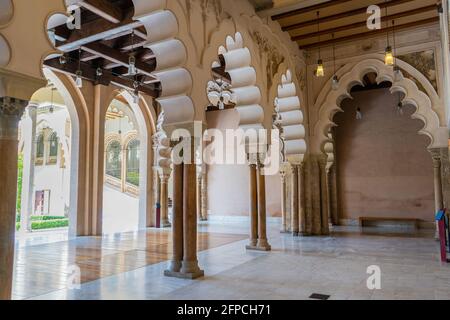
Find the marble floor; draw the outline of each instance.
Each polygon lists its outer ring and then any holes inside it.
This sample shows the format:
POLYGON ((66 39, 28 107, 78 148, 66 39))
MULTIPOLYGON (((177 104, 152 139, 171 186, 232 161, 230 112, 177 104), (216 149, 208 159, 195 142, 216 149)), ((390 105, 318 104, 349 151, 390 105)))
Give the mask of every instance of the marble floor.
POLYGON ((159 241, 168 241, 169 232, 163 231, 159 237, 151 236, 151 244, 140 235, 135 233, 117 235, 112 238, 85 238, 75 240, 79 247, 84 249, 74 256, 71 242, 61 241, 56 248, 42 248, 36 251, 18 250, 17 259, 30 267, 16 265, 15 299, 169 299, 173 300, 196 299, 306 299, 313 293, 330 295, 330 299, 450 299, 450 266, 439 263, 439 249, 432 232, 408 233, 404 231, 350 228, 336 228, 331 237, 316 237, 294 238, 287 234, 280 234, 278 224, 268 224, 269 237, 274 251, 268 253, 245 251, 247 228, 247 223, 202 223, 198 232, 207 233, 213 244, 200 247, 199 262, 206 275, 203 279, 195 281, 167 278, 162 275, 167 265, 168 255, 152 261, 156 246, 152 246, 159 241), (51 252, 65 262, 70 255, 74 262, 84 261, 89 265, 89 259, 84 260, 79 257, 101 256, 102 276, 91 278, 88 272, 79 289, 70 290, 65 287, 67 274, 62 266, 57 264, 43 276, 43 270, 33 270, 32 265, 41 262, 51 252), (368 290, 367 283, 369 266, 378 266, 381 271, 381 290, 368 290), (143 258, 136 254, 133 248, 140 248, 148 253, 143 258), (97 241, 96 250, 89 250, 86 244, 97 241), (130 261, 139 261, 141 265, 133 264, 129 270, 130 261), (118 247, 125 248, 125 253, 117 253, 118 247), (38 287, 47 284, 45 292, 38 287), (116 254, 115 258, 107 258, 112 254, 116 254))

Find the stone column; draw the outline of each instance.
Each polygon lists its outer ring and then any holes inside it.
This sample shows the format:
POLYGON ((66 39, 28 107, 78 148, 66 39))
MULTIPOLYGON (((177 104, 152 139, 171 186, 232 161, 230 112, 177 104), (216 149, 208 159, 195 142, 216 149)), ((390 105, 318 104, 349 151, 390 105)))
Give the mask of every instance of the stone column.
POLYGON ((28 103, 24 101, 6 97, 0 98, 0 156, 0 220, 0 300, 11 300, 14 258, 15 231, 16 211, 17 181, 18 149, 18 123, 28 103))
POLYGON ((258 232, 258 239, 257 246, 258 250, 266 251, 270 251, 271 247, 268 242, 267 238, 266 221, 266 195, 265 180, 265 176, 263 170, 264 167, 260 160, 258 161, 257 168, 257 185, 258 193, 257 191, 258 197, 258 221, 259 225, 258 232))
MULTIPOLYGON (((440 149, 430 149, 431 156, 432 156, 434 172, 434 184, 435 206, 435 211, 436 213, 444 208, 443 200, 442 179, 442 166, 440 149)), ((438 224, 436 222, 436 238, 440 237, 439 236, 438 224)))
POLYGON ((286 178, 286 171, 282 170, 280 171, 281 185, 281 204, 282 222, 281 233, 286 233, 287 231, 287 205, 286 203, 287 199, 286 178))
POLYGON ((307 224, 306 220, 305 195, 305 184, 304 167, 304 163, 302 162, 298 167, 298 188, 299 210, 299 236, 303 236, 307 235, 307 230, 306 226, 307 224))
MULTIPOLYGON (((168 206, 168 182, 170 177, 170 173, 168 172, 162 172, 160 175, 160 228, 166 228, 171 226, 170 221, 169 223, 168 206)), ((165 169, 162 170, 165 171, 165 169)))
POLYGON ((207 221, 208 219, 208 198, 207 187, 208 189, 207 180, 207 172, 203 172, 202 174, 201 183, 201 217, 202 221, 207 221))
POLYGON ((198 221, 203 221, 201 203, 202 191, 201 193, 202 175, 201 171, 198 171, 197 174, 196 185, 195 185, 197 190, 196 191, 196 207, 197 217, 198 221))
POLYGON ((180 272, 182 277, 190 279, 193 279, 204 276, 204 272, 199 267, 197 257, 197 222, 196 199, 196 188, 194 186, 196 182, 196 164, 184 164, 183 181, 183 212, 184 220, 183 224, 184 232, 184 242, 182 267, 180 272))
POLYGON ((291 192, 292 192, 291 219, 291 229, 293 236, 298 236, 299 234, 299 199, 298 194, 299 196, 299 190, 298 186, 299 186, 297 165, 292 165, 292 177, 291 181, 292 185, 291 192))
POLYGON ((332 222, 335 226, 339 225, 339 212, 338 203, 337 182, 337 164, 335 160, 335 162, 331 168, 330 182, 331 184, 330 189, 331 187, 331 196, 330 203, 331 201, 332 218, 332 222))
POLYGON ((180 272, 182 264, 183 256, 183 186, 183 182, 184 168, 182 164, 175 164, 173 174, 173 213, 172 222, 173 254, 171 263, 169 269, 165 271, 165 276, 175 276, 180 272))
POLYGON ((161 219, 160 218, 160 200, 159 191, 160 187, 159 184, 160 182, 158 166, 158 148, 159 140, 157 135, 153 135, 152 139, 153 159, 153 169, 152 167, 153 173, 153 214, 156 225, 148 225, 148 227, 159 227, 161 219))
POLYGON ((327 155, 319 156, 320 185, 321 199, 321 204, 320 208, 321 214, 321 235, 329 235, 329 204, 328 206, 329 200, 328 196, 327 173, 327 155))
POLYGON ((258 198, 257 177, 256 164, 250 164, 249 169, 250 167, 249 176, 250 176, 249 181, 250 203, 250 209, 249 207, 250 213, 250 242, 246 249, 253 249, 257 246, 258 234, 258 198))
POLYGON ((33 199, 34 191, 34 178, 36 154, 36 134, 37 112, 37 104, 30 104, 27 108, 26 112, 27 114, 27 118, 23 120, 26 128, 23 133, 24 146, 23 157, 23 172, 22 183, 21 206, 21 220, 20 229, 21 233, 31 232, 31 221, 30 217, 34 211, 33 199))

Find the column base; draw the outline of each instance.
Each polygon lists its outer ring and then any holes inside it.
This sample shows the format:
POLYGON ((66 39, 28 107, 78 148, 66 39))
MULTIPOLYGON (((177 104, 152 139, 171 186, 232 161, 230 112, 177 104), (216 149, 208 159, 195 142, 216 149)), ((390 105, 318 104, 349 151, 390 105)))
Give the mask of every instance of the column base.
POLYGON ((172 224, 168 221, 166 222, 162 222, 160 228, 168 228, 172 226, 172 224))
POLYGON ((263 252, 271 251, 271 246, 267 243, 265 244, 251 245, 247 245, 246 248, 246 250, 255 251, 265 251, 263 252))
POLYGON ((283 234, 290 234, 291 232, 287 230, 280 230, 280 233, 283 234))
POLYGON ((200 218, 200 221, 203 222, 208 221, 208 219, 206 218, 200 218))
POLYGON ((164 276, 169 277, 183 279, 192 280, 204 277, 204 271, 202 270, 200 270, 196 272, 189 273, 177 272, 169 270, 165 270, 164 272, 164 276))
POLYGON ((310 234, 306 232, 299 232, 298 235, 300 237, 306 237, 310 236, 310 234))

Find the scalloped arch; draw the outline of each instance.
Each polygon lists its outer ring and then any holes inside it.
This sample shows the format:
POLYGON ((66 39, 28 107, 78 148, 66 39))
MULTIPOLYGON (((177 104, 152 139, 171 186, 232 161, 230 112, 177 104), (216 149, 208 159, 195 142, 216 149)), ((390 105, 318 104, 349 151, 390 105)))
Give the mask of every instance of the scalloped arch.
POLYGON ((226 37, 225 45, 220 46, 218 49, 219 61, 212 62, 212 67, 222 66, 231 79, 231 90, 233 93, 236 105, 235 109, 239 114, 239 127, 245 130, 250 128, 259 129, 263 128, 264 116, 264 110, 261 104, 261 91, 256 85, 257 80, 256 71, 252 64, 252 58, 250 50, 244 44, 243 36, 240 32, 236 32, 233 38, 231 35, 226 37))
POLYGON ((282 75, 281 82, 278 86, 277 97, 274 102, 275 106, 275 110, 280 116, 285 138, 285 153, 288 159, 295 162, 302 161, 307 151, 307 145, 305 140, 306 134, 306 130, 304 126, 304 118, 303 113, 301 110, 301 102, 299 97, 297 94, 297 89, 293 79, 291 71, 288 69, 285 74, 282 75))
POLYGON ((324 97, 323 101, 320 105, 318 113, 319 119, 314 127, 315 137, 315 148, 324 153, 324 148, 327 142, 330 142, 328 134, 331 127, 336 126, 333 120, 335 113, 344 111, 340 107, 341 102, 346 98, 351 98, 350 90, 353 85, 362 82, 365 75, 372 72, 377 73, 377 83, 388 81, 392 83, 391 92, 402 92, 405 96, 403 101, 414 106, 417 109, 411 118, 421 120, 424 124, 423 129, 418 133, 428 136, 431 141, 429 148, 440 148, 448 146, 448 134, 445 128, 440 127, 439 118, 437 114, 433 109, 432 101, 428 95, 419 90, 415 82, 404 77, 400 79, 395 80, 393 69, 387 66, 381 61, 377 59, 368 59, 354 64, 349 70, 340 77, 340 83, 337 90, 331 90, 329 85, 324 87, 320 96, 324 97))

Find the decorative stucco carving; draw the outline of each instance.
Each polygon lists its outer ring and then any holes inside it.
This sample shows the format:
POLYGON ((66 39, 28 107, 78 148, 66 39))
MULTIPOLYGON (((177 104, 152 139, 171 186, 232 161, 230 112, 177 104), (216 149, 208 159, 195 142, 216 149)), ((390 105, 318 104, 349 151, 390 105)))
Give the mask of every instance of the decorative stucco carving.
POLYGON ((319 107, 318 115, 319 119, 314 128, 315 136, 315 147, 323 151, 325 145, 329 140, 328 133, 331 127, 335 126, 332 119, 337 112, 342 112, 340 105, 343 100, 351 97, 350 90, 355 85, 363 85, 363 78, 367 73, 372 72, 377 73, 377 82, 388 81, 392 83, 391 92, 401 92, 404 96, 403 103, 412 105, 416 108, 416 112, 412 116, 412 118, 421 120, 425 125, 419 133, 428 136, 431 141, 430 148, 437 148, 447 146, 448 142, 448 132, 445 128, 440 127, 438 115, 434 111, 432 107, 432 101, 428 95, 419 90, 415 82, 404 77, 395 79, 394 73, 392 68, 385 65, 382 61, 375 59, 369 59, 360 62, 353 66, 350 71, 340 77, 339 88, 336 90, 326 87, 326 97, 319 107))

